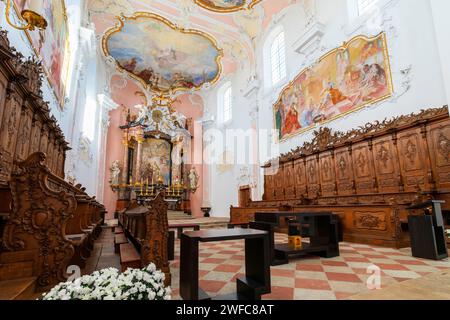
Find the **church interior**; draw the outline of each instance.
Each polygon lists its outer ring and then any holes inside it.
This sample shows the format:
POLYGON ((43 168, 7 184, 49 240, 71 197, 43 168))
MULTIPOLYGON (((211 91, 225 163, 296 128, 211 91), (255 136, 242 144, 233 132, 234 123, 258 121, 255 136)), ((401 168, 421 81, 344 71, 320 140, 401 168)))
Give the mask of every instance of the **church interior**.
POLYGON ((450 1, 441 0, 1 0, 0 5, 0 300, 412 300, 450 300, 450 119, 448 105, 450 98, 450 1))

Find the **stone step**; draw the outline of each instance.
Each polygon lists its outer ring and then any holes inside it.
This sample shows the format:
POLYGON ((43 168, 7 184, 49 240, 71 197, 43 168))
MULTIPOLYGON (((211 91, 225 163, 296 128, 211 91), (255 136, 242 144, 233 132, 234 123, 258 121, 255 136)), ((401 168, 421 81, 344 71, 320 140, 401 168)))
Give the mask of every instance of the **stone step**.
POLYGON ((36 286, 37 277, 32 277, 28 278, 25 278, 13 280, 0 281, 0 300, 26 300, 33 296, 35 292, 36 286))

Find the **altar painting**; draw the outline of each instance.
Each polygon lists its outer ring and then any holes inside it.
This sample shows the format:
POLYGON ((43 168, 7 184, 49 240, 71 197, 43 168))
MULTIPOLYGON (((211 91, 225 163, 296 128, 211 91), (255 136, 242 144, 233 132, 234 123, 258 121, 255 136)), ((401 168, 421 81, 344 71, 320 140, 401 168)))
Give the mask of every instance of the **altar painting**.
POLYGON ((278 100, 274 105, 274 122, 278 135, 279 140, 283 141, 295 135, 308 130, 317 124, 328 122, 392 96, 393 90, 385 33, 381 34, 370 39, 364 36, 355 37, 343 46, 332 51, 324 56, 314 65, 302 71, 282 92, 278 100))
POLYGON ((64 0, 43 0, 39 1, 33 0, 14 0, 15 7, 19 13, 24 9, 29 8, 29 4, 33 1, 33 9, 43 16, 48 23, 48 27, 43 32, 37 29, 33 31, 26 31, 28 37, 36 53, 42 60, 43 67, 55 95, 61 106, 64 106, 65 96, 65 87, 67 83, 69 60, 69 40, 68 27, 65 4, 64 0))
POLYGON ((151 166, 153 170, 154 182, 156 183, 159 175, 161 175, 164 181, 164 185, 171 185, 171 152, 172 146, 168 141, 160 139, 152 138, 148 138, 143 142, 142 151, 143 152, 141 166, 143 167, 147 167, 151 166))

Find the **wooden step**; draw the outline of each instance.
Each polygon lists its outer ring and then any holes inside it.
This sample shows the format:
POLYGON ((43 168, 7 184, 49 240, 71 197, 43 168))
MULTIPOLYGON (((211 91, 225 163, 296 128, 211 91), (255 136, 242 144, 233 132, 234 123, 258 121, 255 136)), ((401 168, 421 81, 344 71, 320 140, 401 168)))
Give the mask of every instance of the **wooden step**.
POLYGON ((119 234, 124 233, 122 227, 118 226, 114 228, 114 232, 115 234, 119 234))
POLYGON ((115 253, 119 253, 120 251, 120 245, 128 243, 128 239, 126 238, 125 234, 121 233, 122 234, 116 234, 114 237, 114 241, 115 253))
POLYGON ((129 268, 141 268, 141 259, 140 255, 134 246, 130 243, 125 243, 127 244, 121 244, 120 247, 120 260, 121 264, 122 272, 126 271, 129 268))
POLYGON ((0 300, 22 300, 31 299, 29 298, 35 294, 36 285, 37 277, 26 278, 18 279, 14 280, 0 281, 0 300))

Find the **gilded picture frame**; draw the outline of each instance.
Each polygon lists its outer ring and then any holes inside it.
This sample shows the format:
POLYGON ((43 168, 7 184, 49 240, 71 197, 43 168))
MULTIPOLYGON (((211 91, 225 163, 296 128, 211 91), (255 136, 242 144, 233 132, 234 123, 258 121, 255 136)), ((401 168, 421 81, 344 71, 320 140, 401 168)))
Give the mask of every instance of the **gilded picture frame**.
MULTIPOLYGON (((318 59, 316 63, 304 69, 291 81, 282 89, 277 100, 272 107, 273 111, 273 127, 278 133, 276 140, 279 143, 285 142, 290 139, 301 134, 312 130, 318 126, 321 126, 348 115, 361 110, 369 106, 392 97, 394 92, 394 88, 389 55, 386 33, 382 32, 374 37, 368 37, 363 35, 359 35, 354 37, 348 41, 344 42, 343 45, 328 52, 318 59), (369 43, 377 41, 382 44, 382 49, 380 52, 383 58, 383 66, 386 84, 385 82, 386 89, 384 93, 374 99, 370 99, 355 106, 344 112, 339 113, 315 122, 307 126, 303 126, 294 132, 287 134, 282 134, 281 129, 278 122, 279 117, 278 110, 283 103, 283 100, 289 91, 295 92, 295 86, 299 87, 299 83, 303 80, 300 79, 305 76, 305 73, 313 73, 314 69, 329 58, 338 54, 344 54, 356 41, 362 41, 369 43)), ((325 83, 329 79, 322 79, 325 83)), ((304 94, 302 91, 300 95, 304 94)))
POLYGON ((162 94, 172 94, 181 91, 200 90, 205 84, 214 85, 220 78, 223 71, 223 67, 221 61, 224 55, 223 50, 218 45, 216 39, 212 36, 202 31, 194 29, 186 29, 181 27, 167 19, 157 14, 146 12, 137 12, 130 16, 118 16, 116 17, 118 24, 114 27, 107 30, 102 37, 102 46, 103 52, 106 57, 111 57, 115 62, 117 70, 128 75, 133 79, 139 81, 145 89, 162 94), (214 62, 217 68, 217 72, 212 80, 190 87, 180 86, 172 87, 169 89, 154 88, 142 78, 135 74, 126 70, 112 55, 109 44, 110 38, 119 33, 124 29, 126 20, 133 20, 135 21, 140 18, 144 18, 154 20, 162 23, 171 29, 182 34, 193 35, 199 36, 208 41, 212 48, 213 48, 218 52, 214 59, 214 62))
MULTIPOLYGON (((42 68, 50 88, 57 102, 60 109, 63 110, 65 105, 67 92, 67 85, 69 82, 69 75, 71 55, 70 44, 70 34, 69 25, 65 0, 58 0, 62 2, 61 3, 63 18, 65 25, 65 33, 64 56, 61 74, 65 75, 64 79, 61 79, 63 88, 58 93, 53 82, 54 80, 52 77, 47 65, 44 63, 45 59, 44 55, 49 53, 44 53, 40 51, 32 37, 31 32, 41 32, 37 30, 32 31, 24 30, 26 36, 29 42, 30 46, 37 57, 43 61, 42 68)), ((17 4, 16 0, 13 0, 12 2, 15 12, 19 17, 21 11, 17 4)), ((51 1, 56 1, 54 0, 48 0, 51 1)), ((26 0, 24 0, 26 5, 26 0)))
POLYGON ((233 7, 227 8, 222 7, 212 4, 209 3, 204 0, 194 0, 195 3, 201 7, 207 10, 220 13, 230 13, 239 11, 244 10, 249 10, 253 9, 256 5, 263 1, 261 0, 253 0, 249 3, 248 4, 244 1, 243 5, 238 5, 233 7))

